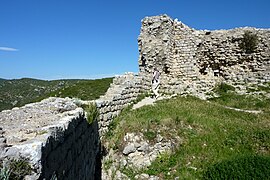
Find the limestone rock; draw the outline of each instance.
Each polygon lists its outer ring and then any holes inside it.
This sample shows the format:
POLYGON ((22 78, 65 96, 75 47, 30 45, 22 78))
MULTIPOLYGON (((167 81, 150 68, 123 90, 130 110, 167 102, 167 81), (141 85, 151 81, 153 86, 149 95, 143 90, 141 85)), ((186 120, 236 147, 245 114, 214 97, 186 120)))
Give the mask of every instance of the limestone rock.
POLYGON ((130 155, 128 154, 132 153, 136 151, 136 148, 134 144, 133 143, 128 145, 124 148, 123 153, 125 155, 130 155))

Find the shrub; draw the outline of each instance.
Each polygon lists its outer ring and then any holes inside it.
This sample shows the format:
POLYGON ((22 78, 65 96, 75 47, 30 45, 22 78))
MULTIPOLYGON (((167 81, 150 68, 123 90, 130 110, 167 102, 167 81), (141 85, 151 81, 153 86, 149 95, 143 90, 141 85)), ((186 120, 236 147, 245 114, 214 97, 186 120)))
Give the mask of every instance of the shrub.
POLYGON ((143 134, 149 141, 153 141, 156 137, 157 136, 157 132, 153 130, 151 130, 151 124, 154 123, 159 123, 155 120, 148 120, 147 123, 147 128, 145 132, 143 132, 143 134))
POLYGON ((0 180, 8 180, 10 179, 15 180, 19 180, 23 179, 26 175, 30 175, 31 174, 33 169, 32 168, 30 164, 28 159, 23 157, 18 158, 20 159, 12 159, 6 162, 1 165, 0 170, 0 180))
POLYGON ((214 92, 215 92, 221 95, 222 94, 224 94, 228 92, 229 91, 233 91, 236 89, 234 87, 225 83, 222 83, 220 84, 214 88, 214 92))
POLYGON ((246 179, 244 180, 251 179, 262 179, 260 180, 268 179, 270 176, 270 159, 269 157, 259 156, 250 156, 246 156, 240 157, 229 160, 226 160, 216 164, 208 168, 204 175, 203 174, 204 179, 246 179))
POLYGON ((240 47, 244 52, 249 54, 255 51, 256 47, 258 43, 258 37, 255 33, 254 35, 251 31, 245 31, 243 37, 243 38, 240 43, 239 45, 240 47))
POLYGON ((1 167, 0 170, 0 180, 8 180, 10 176, 10 169, 9 169, 6 167, 1 167))
POLYGON ((83 109, 86 111, 87 119, 88 123, 91 124, 96 120, 97 120, 98 116, 99 116, 99 112, 95 103, 90 103, 83 109))

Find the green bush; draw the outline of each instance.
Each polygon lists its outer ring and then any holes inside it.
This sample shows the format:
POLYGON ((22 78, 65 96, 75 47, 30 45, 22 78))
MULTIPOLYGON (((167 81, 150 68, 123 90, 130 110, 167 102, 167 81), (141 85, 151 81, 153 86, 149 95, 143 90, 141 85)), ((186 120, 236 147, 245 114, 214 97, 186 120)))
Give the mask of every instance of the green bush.
POLYGON ((0 170, 0 180, 8 180, 10 176, 10 170, 6 167, 1 167, 0 170))
POLYGON ((29 160, 26 158, 22 157, 18 159, 12 159, 8 161, 4 164, 1 164, 0 167, 0 180, 19 180, 23 179, 26 175, 30 175, 31 174, 33 169, 32 168, 30 164, 29 165, 29 160))
POLYGON ((157 133, 154 131, 148 130, 143 133, 144 137, 146 137, 147 140, 152 141, 156 138, 157 133))
POLYGON ((229 91, 233 91, 236 89, 234 87, 225 83, 222 83, 220 84, 214 88, 214 92, 218 93, 219 95, 227 93, 229 91))
POLYGON ((243 37, 243 38, 240 43, 239 45, 240 47, 244 52, 249 54, 254 52, 256 49, 258 42, 258 37, 255 33, 254 35, 251 31, 245 31, 243 37))
POLYGON ((96 121, 99 115, 99 112, 95 103, 90 103, 83 109, 86 111, 87 119, 88 123, 91 124, 95 121, 96 121))
POLYGON ((265 180, 270 178, 270 157, 258 156, 250 156, 246 155, 248 156, 238 157, 230 160, 226 160, 216 164, 208 168, 204 174, 204 179, 244 179, 242 180, 256 179, 265 180))

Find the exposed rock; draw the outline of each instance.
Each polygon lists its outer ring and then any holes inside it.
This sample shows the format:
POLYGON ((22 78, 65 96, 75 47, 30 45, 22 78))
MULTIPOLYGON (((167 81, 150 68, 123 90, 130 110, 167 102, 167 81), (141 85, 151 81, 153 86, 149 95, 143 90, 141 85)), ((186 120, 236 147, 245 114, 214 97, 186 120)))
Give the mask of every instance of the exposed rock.
POLYGON ((6 142, 6 138, 2 137, 0 137, 0 144, 5 144, 6 142))
POLYGON ((159 180, 159 177, 155 176, 151 176, 147 174, 139 174, 141 175, 137 175, 136 174, 135 179, 142 180, 159 180))
MULTIPOLYGON (((112 171, 116 168, 126 168, 126 167, 134 169, 142 169, 147 167, 151 165, 151 164, 157 157, 163 153, 170 153, 174 145, 181 143, 181 138, 177 137, 177 135, 174 139, 167 139, 158 134, 153 144, 148 143, 144 138, 143 133, 127 133, 123 139, 126 144, 123 152, 119 153, 116 152, 110 149, 108 155, 104 157, 103 165, 106 162, 112 162, 112 163, 108 171, 103 168, 104 177, 108 177, 112 171), (122 153, 125 155, 123 157, 122 153)), ((136 175, 136 179, 158 179, 158 177, 146 175, 145 173, 141 175, 136 175)), ((107 178, 103 178, 104 180, 107 178)))
POLYGON ((118 169, 116 172, 116 174, 114 179, 117 180, 129 180, 128 176, 127 176, 119 171, 118 169))
POLYGON ((135 178, 136 179, 140 180, 149 179, 150 176, 147 174, 139 174, 141 175, 136 175, 135 178))
POLYGON ((136 151, 136 148, 134 144, 132 143, 128 145, 124 148, 123 153, 125 155, 130 155, 128 154, 132 153, 136 151))
POLYGON ((148 143, 144 141, 145 142, 141 142, 141 143, 137 150, 140 151, 145 152, 145 153, 149 151, 149 144, 148 143))
POLYGON ((16 157, 20 157, 20 153, 18 148, 14 147, 9 147, 11 148, 7 148, 5 153, 3 155, 4 158, 9 157, 14 157, 12 158, 16 157))
POLYGON ((75 109, 78 107, 68 98, 54 98, 52 97, 37 103, 28 104, 20 108, 14 108, 10 111, 3 111, 0 113, 1 133, 2 135, 4 133, 3 128, 5 131, 5 136, 8 145, 12 145, 19 144, 30 139, 35 138, 40 131, 44 131, 40 128, 55 124, 58 120, 64 116, 68 116, 69 115, 64 113, 75 109))

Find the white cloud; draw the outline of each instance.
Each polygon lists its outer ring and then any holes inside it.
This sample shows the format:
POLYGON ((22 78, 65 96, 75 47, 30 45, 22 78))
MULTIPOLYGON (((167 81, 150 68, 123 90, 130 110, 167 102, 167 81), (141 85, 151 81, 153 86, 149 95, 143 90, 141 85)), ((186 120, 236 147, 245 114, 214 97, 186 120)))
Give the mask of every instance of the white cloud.
POLYGON ((18 51, 18 49, 7 47, 0 47, 0 51, 18 51))

